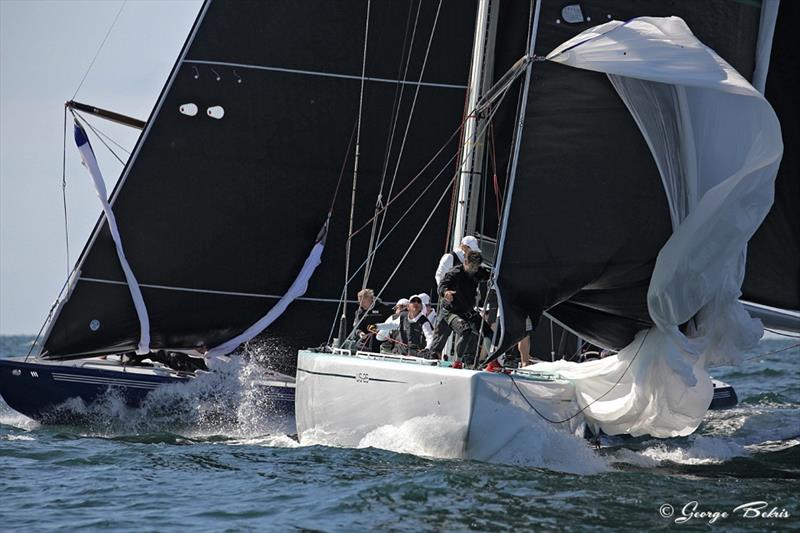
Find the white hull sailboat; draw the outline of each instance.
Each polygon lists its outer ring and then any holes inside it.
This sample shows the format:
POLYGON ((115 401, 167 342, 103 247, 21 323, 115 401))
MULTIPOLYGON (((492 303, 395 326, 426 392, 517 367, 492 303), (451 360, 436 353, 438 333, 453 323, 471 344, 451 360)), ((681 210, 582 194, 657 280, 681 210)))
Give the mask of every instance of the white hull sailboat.
MULTIPOLYGON (((769 210, 782 150, 779 121, 764 97, 715 52, 700 42, 680 17, 642 18, 624 22, 612 21, 579 33, 548 54, 548 61, 605 74, 634 121, 658 170, 668 204, 671 235, 648 252, 643 244, 623 254, 611 219, 571 224, 577 228, 571 235, 585 238, 593 225, 610 223, 611 244, 588 241, 585 252, 542 238, 552 249, 531 240, 525 218, 538 215, 527 205, 562 184, 550 181, 540 193, 537 183, 546 179, 526 167, 541 148, 528 141, 537 135, 536 117, 542 108, 526 113, 523 100, 512 163, 492 275, 500 310, 492 357, 503 353, 523 336, 525 319, 554 307, 560 323, 594 343, 617 351, 614 355, 584 364, 559 361, 499 372, 447 368, 424 359, 328 349, 299 351, 296 414, 300 440, 346 446, 367 446, 382 428, 419 425, 418 431, 442 432, 452 437, 453 456, 493 461, 526 429, 542 423, 575 434, 587 425, 596 433, 684 437, 696 430, 719 388, 708 375, 708 367, 733 363, 762 336, 762 324, 748 316, 739 300, 746 244, 769 210), (648 274, 638 286, 635 279, 643 270, 648 274), (637 272, 636 261, 646 264, 650 265, 637 272), (598 258, 609 252, 607 264, 598 258)), ((536 88, 530 73, 543 58, 534 54, 540 3, 535 3, 527 57, 518 65, 525 64, 524 100, 535 101, 536 88)), ((497 96, 497 85, 485 92, 485 79, 471 82, 472 93, 490 95, 470 100, 468 117, 476 120, 497 96)), ((469 231, 469 187, 461 187, 452 243, 469 231)), ((464 161, 479 142, 480 124, 465 128, 464 161)), ((486 39, 480 25, 491 26, 481 14, 487 3, 480 3, 475 49, 486 39)), ((648 212, 644 212, 630 236, 645 237, 648 212)), ((563 158, 582 156, 582 146, 562 146, 563 158)), ((484 63, 473 61, 472 72, 485 72, 484 63)), ((577 181, 586 176, 566 176, 577 181)))
POLYGON ((431 450, 432 455, 490 461, 509 447, 519 433, 539 423, 540 417, 561 422, 566 431, 583 433, 583 417, 579 414, 573 384, 552 374, 520 369, 509 374, 437 366, 437 362, 416 357, 397 356, 338 350, 333 353, 301 351, 297 376, 298 386, 295 409, 300 438, 338 446, 355 447, 369 444, 370 436, 384 428, 408 426, 414 433, 435 435, 434 440, 446 449, 431 450))

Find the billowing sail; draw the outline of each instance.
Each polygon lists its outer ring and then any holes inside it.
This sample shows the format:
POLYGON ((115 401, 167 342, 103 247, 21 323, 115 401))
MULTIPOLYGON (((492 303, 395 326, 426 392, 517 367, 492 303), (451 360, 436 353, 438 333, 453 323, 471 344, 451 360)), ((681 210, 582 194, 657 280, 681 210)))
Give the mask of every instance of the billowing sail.
MULTIPOLYGON (((615 286, 600 289, 588 303, 596 310, 613 310, 617 315, 608 323, 625 325, 643 300, 632 290, 647 280, 646 313, 656 327, 640 326, 634 338, 611 357, 582 365, 566 362, 542 363, 541 370, 553 371, 574 383, 577 401, 587 419, 607 433, 665 437, 691 434, 700 424, 713 395, 708 366, 740 362, 743 351, 755 347, 763 331, 760 322, 751 318, 738 300, 744 275, 747 243, 766 216, 773 202, 774 185, 783 150, 779 120, 767 100, 719 55, 699 41, 682 18, 674 17, 637 17, 625 22, 615 20, 588 29, 554 49, 546 59, 577 69, 605 74, 633 119, 656 166, 666 202, 666 216, 672 231, 662 247, 649 248, 658 241, 646 238, 646 228, 614 225, 631 213, 639 215, 627 222, 655 227, 638 204, 636 179, 630 183, 631 191, 612 190, 628 199, 629 206, 618 205, 621 215, 611 211, 593 223, 613 231, 598 245, 583 248, 592 252, 582 264, 576 254, 566 256, 578 265, 562 264, 566 274, 589 274, 597 255, 607 263, 596 272, 597 279, 613 280, 615 286), (647 252, 656 254, 649 280, 637 276, 647 272, 647 252), (632 304, 627 310, 617 305, 627 301, 632 304), (639 238, 641 248, 630 247, 639 238)), ((508 224, 501 235, 498 289, 504 312, 510 314, 510 330, 521 320, 519 316, 541 302, 536 292, 517 289, 519 280, 505 277, 505 248, 514 231, 508 224)), ((512 211, 521 189, 513 182, 512 211)), ((611 176, 606 181, 617 185, 625 179, 611 176)), ((568 290, 573 277, 555 288, 568 290)), ((569 325, 586 326, 578 316, 569 325)), ((621 170, 636 176, 636 168, 621 170)), ((572 177, 585 183, 587 175, 572 177)), ((527 158, 520 156, 519 164, 522 168, 527 158)), ((597 199, 608 200, 608 191, 597 199)))
MULTIPOLYGON (((322 261, 310 281, 308 289, 268 330, 291 349, 326 340, 344 282, 344 255, 356 143, 360 143, 355 228, 366 224, 372 216, 384 174, 384 205, 394 177, 393 196, 406 189, 388 209, 382 237, 407 213, 399 230, 382 245, 370 277, 379 286, 388 278, 428 215, 434 216, 386 291, 390 300, 429 289, 436 259, 444 249, 448 201, 438 203, 455 171, 450 155, 455 154, 463 112, 475 13, 474 3, 449 0, 328 2, 323 0, 297 2, 208 0, 203 8, 111 199, 128 262, 140 285, 149 315, 152 348, 212 348, 243 333, 276 304, 297 277, 336 197, 322 261)), ((140 325, 106 223, 101 219, 79 260, 74 281, 50 325, 43 349, 44 356, 59 358, 136 349, 140 325)), ((351 275, 366 256, 370 232, 370 226, 353 238, 351 275)), ((351 287, 351 293, 359 288, 363 273, 351 287)))
MULTIPOLYGON (((631 343, 636 332, 652 325, 646 297, 657 255, 673 231, 668 199, 654 157, 634 118, 605 74, 570 68, 547 61, 533 64, 519 155, 501 255, 498 282, 504 313, 505 345, 523 336, 525 316, 535 319, 545 310, 583 337, 601 346, 619 349, 631 343)), ((681 15, 697 37, 747 77, 751 76, 760 12, 758 7, 727 2, 685 2, 664 3, 658 2, 582 2, 569 7, 557 2, 542 2, 535 37, 535 55, 544 56, 576 34, 609 19, 625 20, 642 15, 681 15)))

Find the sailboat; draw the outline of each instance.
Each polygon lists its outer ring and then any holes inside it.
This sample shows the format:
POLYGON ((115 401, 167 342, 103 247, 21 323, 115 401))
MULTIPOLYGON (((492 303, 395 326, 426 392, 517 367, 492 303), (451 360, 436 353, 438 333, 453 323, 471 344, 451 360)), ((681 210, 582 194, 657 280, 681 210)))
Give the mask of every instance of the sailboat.
MULTIPOLYGON (((500 69, 496 77, 472 79, 467 115, 477 122, 516 75, 521 102, 513 115, 509 178, 501 216, 493 278, 500 310, 491 358, 504 352, 525 335, 525 322, 546 313, 564 327, 596 345, 616 351, 614 356, 582 364, 559 361, 499 372, 459 369, 425 358, 358 351, 346 346, 299 351, 296 414, 299 440, 346 446, 360 446, 388 428, 414 427, 417 434, 450 435, 455 456, 483 460, 496 459, 531 427, 551 426, 569 431, 666 437, 689 435, 699 426, 714 394, 708 367, 734 363, 762 337, 762 324, 748 315, 740 301, 748 243, 770 210, 783 149, 780 123, 770 103, 736 69, 766 80, 765 66, 752 61, 768 59, 778 4, 765 3, 763 11, 725 3, 726 17, 707 4, 571 4, 532 2, 525 46, 512 70, 500 69), (725 37, 713 31, 725 25, 725 37)), ((796 230, 782 224, 796 219, 782 199, 772 209, 788 252, 777 268, 791 271, 778 283, 770 269, 749 268, 744 298, 788 310, 780 315, 797 328, 798 284, 796 230)), ((472 72, 486 73, 486 60, 508 45, 500 40, 515 36, 492 2, 479 2, 472 72)), ((795 190, 797 180, 790 165, 778 179, 778 191, 795 190)), ((463 220, 469 220, 469 186, 459 196, 463 220)), ((465 134, 465 154, 482 142, 465 134)), ((472 229, 465 222, 453 233, 453 242, 472 229)))
MULTIPOLYGON (((452 177, 457 165, 452 156, 459 143, 456 125, 462 118, 469 59, 459 53, 471 46, 475 12, 458 2, 377 2, 367 16, 371 2, 205 2, 113 191, 97 191, 104 209, 29 356, 0 360, 0 392, 12 408, 38 419, 61 420, 44 416, 69 397, 91 403, 110 388, 119 391, 130 405, 136 405, 155 387, 202 378, 204 370, 185 372, 149 359, 162 352, 205 358, 210 363, 257 342, 275 370, 263 386, 281 412, 293 410, 296 351, 331 337, 331 325, 354 300, 342 282, 354 276, 385 280, 408 250, 421 257, 436 257, 446 245, 446 234, 431 231, 410 243, 408 211, 425 214, 431 227, 446 227, 452 177), (344 267, 347 253, 360 258, 379 248, 368 265, 344 267), (358 31, 370 20, 369 62, 362 61, 365 42, 358 31), (357 193, 373 200, 353 205, 351 176, 357 177, 357 193), (371 219, 377 221, 360 231, 352 225, 371 219)), ((386 286, 387 294, 406 294, 421 289, 419 272, 402 271, 386 286)), ((85 118, 93 105, 75 109, 87 139, 92 135, 85 118)))

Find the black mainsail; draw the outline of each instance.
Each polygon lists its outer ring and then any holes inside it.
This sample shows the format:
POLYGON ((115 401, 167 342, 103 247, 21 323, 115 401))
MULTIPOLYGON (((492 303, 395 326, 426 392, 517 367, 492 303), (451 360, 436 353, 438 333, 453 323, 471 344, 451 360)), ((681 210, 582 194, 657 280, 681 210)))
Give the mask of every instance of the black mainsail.
MULTIPOLYGON (((371 267, 374 280, 386 280, 406 250, 422 219, 434 211, 430 228, 447 226, 446 202, 433 209, 456 169, 448 157, 455 152, 462 115, 475 15, 474 2, 423 0, 401 3, 387 1, 334 3, 325 1, 279 2, 208 0, 204 5, 157 104, 111 198, 128 260, 138 279, 150 319, 151 348, 211 348, 241 333, 267 312, 293 282, 329 212, 344 163, 346 188, 353 168, 352 131, 360 117, 359 198, 370 199, 355 205, 356 226, 367 223, 374 213, 382 172, 396 177, 395 192, 404 190, 385 214, 387 231, 408 212, 402 223, 415 229, 391 238, 371 267), (428 165, 441 146, 447 148, 428 165), (433 182, 431 195, 422 193, 433 182)), ((42 352, 45 357, 66 358, 136 349, 140 325, 105 221, 102 217, 79 259, 70 287, 48 329, 42 352)), ((324 258, 307 291, 270 329, 268 334, 293 348, 314 343, 326 337, 342 288, 349 194, 337 195, 324 258)), ((419 281, 433 276, 413 265, 433 263, 444 247, 444 232, 428 231, 415 243, 411 265, 398 272, 386 292, 401 297, 428 288, 419 281)), ((362 230, 353 240, 353 258, 366 257, 370 231, 362 230)))

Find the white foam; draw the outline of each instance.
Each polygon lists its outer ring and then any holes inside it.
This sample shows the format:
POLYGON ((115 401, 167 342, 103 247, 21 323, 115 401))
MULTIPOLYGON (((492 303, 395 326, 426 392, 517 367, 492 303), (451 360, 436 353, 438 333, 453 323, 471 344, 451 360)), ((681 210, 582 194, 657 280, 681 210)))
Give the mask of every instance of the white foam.
POLYGON ((750 455, 749 451, 742 445, 731 440, 698 435, 690 439, 688 445, 682 442, 659 442, 644 449, 641 453, 644 457, 648 457, 659 463, 668 462, 693 465, 704 464, 718 464, 729 460, 735 457, 740 457, 750 455))
POLYGON ((542 468, 581 475, 595 474, 608 471, 610 467, 606 459, 595 452, 591 442, 555 427, 540 419, 535 423, 531 424, 515 434, 514 438, 504 443, 492 457, 489 462, 542 468))
POLYGON ((0 440, 15 441, 32 441, 36 440, 35 438, 27 435, 1 435, 0 440))
MULTIPOLYGON (((271 376, 256 364, 249 364, 236 357, 231 363, 212 373, 206 373, 187 383, 163 385, 151 391, 139 408, 129 408, 117 389, 110 389, 88 407, 81 399, 73 398, 59 406, 52 416, 54 421, 64 420, 71 416, 81 417, 80 430, 82 435, 108 437, 157 433, 170 433, 192 438, 223 436, 238 439, 261 438, 267 435, 284 435, 295 431, 293 416, 277 415, 261 384, 271 376)), ((30 420, 17 414, 11 421, 30 420)), ((2 413, 2 423, 8 423, 6 414, 2 413)))
POLYGON ((445 459, 459 458, 463 452, 464 432, 463 426, 450 418, 432 415, 410 419, 398 426, 386 425, 375 429, 366 435, 356 447, 373 447, 403 453, 407 453, 422 456, 445 459))
POLYGON ((39 423, 13 410, 0 398, 0 425, 5 425, 10 426, 27 431, 29 431, 39 427, 39 423))

